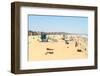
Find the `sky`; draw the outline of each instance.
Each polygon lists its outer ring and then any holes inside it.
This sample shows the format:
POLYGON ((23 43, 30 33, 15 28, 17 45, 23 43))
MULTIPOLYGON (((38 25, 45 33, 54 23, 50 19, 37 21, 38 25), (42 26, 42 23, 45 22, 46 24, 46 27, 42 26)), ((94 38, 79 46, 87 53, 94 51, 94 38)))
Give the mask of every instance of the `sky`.
POLYGON ((88 17, 84 17, 74 16, 54 16, 46 15, 48 16, 44 15, 29 15, 28 18, 28 30, 33 31, 49 32, 60 32, 73 33, 88 34, 88 17))

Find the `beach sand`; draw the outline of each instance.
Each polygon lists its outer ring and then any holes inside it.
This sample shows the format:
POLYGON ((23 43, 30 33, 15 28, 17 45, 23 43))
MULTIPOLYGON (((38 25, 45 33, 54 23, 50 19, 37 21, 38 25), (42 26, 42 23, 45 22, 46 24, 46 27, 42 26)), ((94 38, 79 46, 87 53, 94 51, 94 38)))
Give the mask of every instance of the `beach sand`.
POLYGON ((80 36, 78 39, 76 35, 75 38, 77 38, 72 41, 69 41, 69 44, 66 44, 65 41, 60 39, 56 42, 51 41, 47 42, 41 42, 41 39, 40 41, 39 36, 34 36, 36 37, 32 36, 29 36, 28 39, 29 39, 28 42, 28 60, 31 61, 36 61, 51 60, 59 60, 74 59, 81 59, 88 58, 87 41, 86 43, 80 36), (76 48, 75 45, 76 41, 78 42, 78 46, 76 48), (81 52, 80 50, 78 51, 76 50, 81 49, 81 52))

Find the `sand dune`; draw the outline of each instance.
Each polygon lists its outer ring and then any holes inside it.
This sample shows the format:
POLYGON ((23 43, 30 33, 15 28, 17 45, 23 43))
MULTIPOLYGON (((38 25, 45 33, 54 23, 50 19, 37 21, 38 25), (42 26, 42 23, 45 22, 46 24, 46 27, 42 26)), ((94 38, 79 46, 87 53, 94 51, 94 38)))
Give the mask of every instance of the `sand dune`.
MULTIPOLYGON (((28 40, 29 45, 28 48, 29 46, 28 51, 28 60, 31 61, 46 60, 58 60, 73 59, 78 59, 83 58, 81 59, 89 57, 88 56, 87 44, 87 40, 86 40, 80 36, 74 35, 75 36, 71 36, 73 37, 72 40, 69 40, 67 42, 66 38, 64 41, 62 38, 62 36, 47 36, 49 37, 48 42, 41 42, 40 36, 38 35, 34 35, 36 36, 29 36, 29 42, 28 40), (53 41, 54 40, 56 41, 53 41)), ((70 39, 70 37, 68 38, 70 39)))

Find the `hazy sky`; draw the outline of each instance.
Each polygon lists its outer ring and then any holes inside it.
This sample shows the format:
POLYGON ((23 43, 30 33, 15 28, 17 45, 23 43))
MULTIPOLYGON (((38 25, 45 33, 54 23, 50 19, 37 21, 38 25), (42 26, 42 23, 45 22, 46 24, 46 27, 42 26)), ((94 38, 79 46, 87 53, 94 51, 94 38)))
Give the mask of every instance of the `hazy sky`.
POLYGON ((81 33, 88 34, 88 17, 84 17, 72 16, 50 16, 36 15, 29 15, 28 18, 29 23, 28 21, 29 25, 28 23, 29 27, 29 30, 36 31, 51 32, 59 32, 74 33, 81 33))

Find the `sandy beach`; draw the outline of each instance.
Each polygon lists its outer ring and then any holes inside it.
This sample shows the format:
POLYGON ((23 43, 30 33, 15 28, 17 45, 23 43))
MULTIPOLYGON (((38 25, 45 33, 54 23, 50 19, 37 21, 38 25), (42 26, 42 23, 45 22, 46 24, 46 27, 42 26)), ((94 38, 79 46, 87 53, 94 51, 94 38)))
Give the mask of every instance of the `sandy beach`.
POLYGON ((57 41, 53 41, 48 35, 49 39, 48 42, 42 42, 39 35, 34 35, 36 36, 28 36, 28 60, 30 61, 34 61, 49 60, 59 60, 74 59, 80 59, 87 58, 88 56, 87 44, 87 40, 86 40, 80 36, 74 35, 73 40, 67 41, 67 44, 65 39, 64 41, 61 36, 56 36, 53 38, 57 41))

